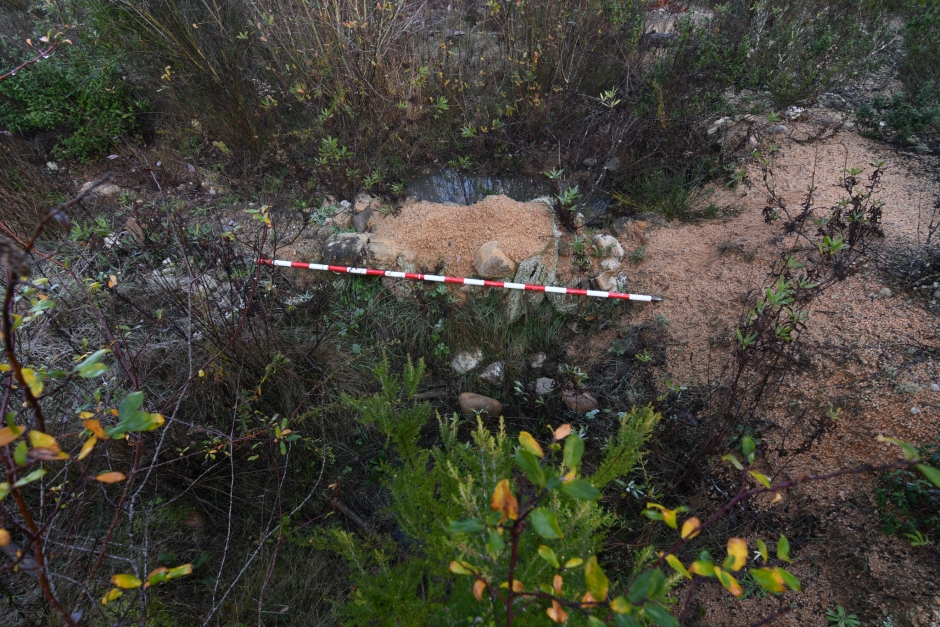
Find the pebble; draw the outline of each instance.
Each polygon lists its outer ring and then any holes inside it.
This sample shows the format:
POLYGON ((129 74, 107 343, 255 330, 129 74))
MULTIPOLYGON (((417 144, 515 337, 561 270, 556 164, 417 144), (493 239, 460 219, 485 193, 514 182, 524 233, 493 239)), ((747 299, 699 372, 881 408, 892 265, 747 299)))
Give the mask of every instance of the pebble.
POLYGON ((554 387, 555 383, 553 379, 545 377, 541 377, 536 380, 535 391, 537 395, 542 396, 551 393, 554 387))
POLYGON ((909 412, 913 415, 917 415, 921 413, 921 411, 920 409, 916 407, 912 407, 909 412))
POLYGON ((932 391, 936 392, 940 392, 940 385, 939 385, 935 383, 929 385, 932 391))
POLYGON ((497 400, 489 397, 474 393, 465 392, 459 395, 458 402, 462 414, 466 416, 485 415, 496 417, 502 415, 502 404, 497 400))
POLYGON ((783 134, 789 131, 789 127, 785 125, 773 125, 769 130, 770 133, 775 135, 779 134, 783 134))
POLYGON ((618 259, 622 259, 624 255, 624 249, 617 239, 612 236, 601 234, 594 237, 593 247, 599 252, 603 254, 607 257, 612 257, 618 259))
POLYGON ((544 352, 539 352, 529 357, 529 366, 534 369, 539 369, 546 363, 547 357, 544 352))
POLYGON ((486 367, 479 377, 483 381, 492 385, 498 385, 502 383, 504 378, 505 368, 503 362, 496 361, 486 367))
POLYGON ((879 296, 883 298, 888 298, 892 297, 893 294, 891 289, 886 287, 879 290, 878 295, 879 296))
POLYGON ((459 374, 465 374, 477 367, 483 358, 482 350, 478 348, 457 353, 451 363, 453 370, 459 374))
POLYGON ((598 409, 598 403, 591 393, 587 391, 576 392, 572 390, 565 390, 563 393, 563 399, 569 410, 581 413, 586 413, 598 409))

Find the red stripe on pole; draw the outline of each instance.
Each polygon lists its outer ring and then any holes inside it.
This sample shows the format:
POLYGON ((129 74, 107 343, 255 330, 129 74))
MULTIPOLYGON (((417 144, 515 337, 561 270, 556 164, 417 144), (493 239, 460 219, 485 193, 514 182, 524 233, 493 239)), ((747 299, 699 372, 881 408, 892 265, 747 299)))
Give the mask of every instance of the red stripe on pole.
POLYGON ((424 280, 424 276, 423 274, 413 273, 405 273, 405 277, 406 279, 415 280, 424 280))
POLYGON ((451 283, 464 284, 464 279, 462 278, 448 277, 444 277, 446 283, 451 283))
POLYGON ((503 288, 505 286, 504 282, 488 280, 484 280, 484 286, 491 287, 503 288))
POLYGON ((382 270, 372 269, 367 269, 365 274, 372 276, 382 276, 384 277, 386 273, 382 270))
POLYGON ((525 284, 525 290, 530 291, 538 291, 543 292, 545 291, 545 287, 546 286, 525 284))
POLYGON ((587 290, 581 289, 579 289, 567 288, 566 294, 584 296, 588 295, 587 294, 587 290))

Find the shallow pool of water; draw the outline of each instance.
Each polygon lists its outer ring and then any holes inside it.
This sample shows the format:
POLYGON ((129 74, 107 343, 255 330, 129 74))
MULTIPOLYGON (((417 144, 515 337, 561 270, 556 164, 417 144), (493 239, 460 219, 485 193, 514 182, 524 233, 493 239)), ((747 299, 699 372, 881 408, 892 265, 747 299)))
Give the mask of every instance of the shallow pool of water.
MULTIPOLYGON (((491 195, 504 195, 515 200, 525 202, 541 197, 551 195, 551 182, 543 177, 506 176, 481 174, 470 174, 449 169, 426 174, 408 181, 407 194, 423 201, 439 203, 452 202, 464 205, 474 204, 491 195)), ((610 201, 605 195, 592 194, 581 200, 585 213, 589 220, 605 213, 610 201)))

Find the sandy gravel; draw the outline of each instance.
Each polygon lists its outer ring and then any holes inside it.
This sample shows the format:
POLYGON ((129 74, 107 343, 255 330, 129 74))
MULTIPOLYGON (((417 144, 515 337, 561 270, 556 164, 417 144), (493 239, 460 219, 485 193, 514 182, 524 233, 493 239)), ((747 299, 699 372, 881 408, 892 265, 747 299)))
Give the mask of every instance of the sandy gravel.
POLYGON ((542 202, 521 203, 504 196, 491 196, 478 203, 467 207, 451 207, 433 203, 421 202, 402 208, 399 214, 373 218, 375 233, 396 239, 398 251, 411 249, 418 253, 418 262, 432 268, 442 259, 446 262, 446 272, 456 276, 474 276, 473 262, 477 249, 486 242, 497 240, 502 251, 517 262, 540 252, 553 241, 551 210, 542 202))

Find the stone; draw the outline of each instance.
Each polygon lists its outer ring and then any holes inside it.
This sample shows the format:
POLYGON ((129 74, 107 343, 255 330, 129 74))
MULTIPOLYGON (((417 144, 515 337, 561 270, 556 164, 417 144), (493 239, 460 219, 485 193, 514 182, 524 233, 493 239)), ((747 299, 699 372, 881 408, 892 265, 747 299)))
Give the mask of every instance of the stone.
POLYGON ((505 368, 503 362, 496 361, 487 366, 479 376, 481 380, 491 385, 498 385, 502 383, 505 375, 505 368))
MULTIPOLYGON (((121 192, 121 188, 119 186, 112 184, 101 184, 89 193, 91 197, 107 197, 115 195, 121 192)), ((94 184, 94 182, 88 182, 83 184, 79 191, 79 194, 85 194, 94 184)))
POLYGON ((138 243, 142 243, 145 238, 143 230, 139 223, 135 218, 131 217, 126 222, 123 230, 128 233, 131 234, 138 243))
POLYGON ((451 362, 451 366, 456 373, 460 374, 465 374, 477 367, 483 358, 483 352, 478 348, 457 353, 451 362))
POLYGON ((352 219, 352 226, 357 233, 364 233, 368 230, 369 222, 372 217, 373 213, 372 209, 367 208, 356 214, 352 219))
POLYGON ((369 237, 363 234, 341 233, 329 237, 324 246, 323 261, 328 265, 354 266, 359 264, 362 250, 369 241, 369 237))
POLYGON ((323 259, 323 249, 322 244, 314 240, 306 240, 297 246, 295 254, 298 261, 309 263, 320 263, 323 259))
POLYGON ((547 360, 547 355, 543 352, 539 352, 529 357, 529 364, 530 368, 534 369, 538 369, 542 368, 547 360))
POLYGON ((502 415, 502 404, 495 399, 474 393, 465 392, 459 395, 458 402, 462 414, 466 416, 486 415, 492 417, 498 417, 502 415))
POLYGON ((442 203, 443 206, 457 208, 464 207, 467 205, 459 203, 455 201, 446 201, 442 203))
POLYGON ((616 238, 609 235, 602 234, 595 236, 593 246, 597 251, 606 257, 613 257, 619 260, 623 258, 624 254, 624 249, 616 238))
POLYGON ((892 297, 893 293, 891 289, 886 287, 879 290, 878 295, 879 297, 884 298, 888 298, 892 297))
POLYGON ((348 209, 340 209, 332 216, 327 220, 327 224, 335 227, 341 230, 347 230, 352 228, 352 220, 353 218, 352 211, 348 209))
POLYGON ((938 392, 940 392, 940 384, 932 383, 930 386, 931 391, 938 392))
POLYGON ((354 212, 360 212, 370 206, 375 199, 371 196, 367 194, 363 193, 356 196, 354 206, 354 212))
POLYGON ((669 223, 663 215, 655 212, 639 212, 633 216, 634 219, 640 227, 646 229, 654 227, 667 227, 669 223))
POLYGON ((371 267, 390 267, 396 263, 397 259, 397 246, 395 241, 391 238, 381 236, 369 235, 367 243, 362 249, 362 257, 366 264, 371 267))
POLYGON ((547 395, 553 391, 555 383, 553 379, 545 377, 539 377, 535 383, 535 393, 540 396, 547 395))
POLYGON ((752 151, 759 149, 759 141, 755 135, 750 135, 747 142, 748 149, 752 151))
POLYGON ((585 216, 581 212, 577 212, 572 219, 572 224, 575 229, 583 228, 585 223, 585 216))
POLYGON ((622 265, 620 260, 611 257, 603 260, 600 262, 600 266, 603 270, 608 271, 618 271, 622 265))
POLYGON ((916 407, 912 407, 909 412, 913 415, 917 415, 921 413, 921 411, 920 409, 916 407))
POLYGON ((478 276, 487 279, 495 279, 508 277, 516 272, 516 264, 503 251, 499 249, 497 240, 493 240, 484 244, 477 250, 474 261, 474 267, 478 276))
POLYGON ((727 117, 722 117, 714 122, 706 131, 708 136, 712 136, 716 134, 720 129, 727 125, 731 122, 731 118, 727 117))
POLYGON ((608 160, 604 165, 604 169, 611 172, 615 172, 619 170, 621 166, 620 160, 615 156, 608 160))
POLYGON ((791 121, 795 121, 800 119, 804 117, 805 109, 800 107, 795 106, 791 106, 786 109, 785 114, 786 118, 791 121))
POLYGON ((927 154, 932 152, 928 145, 921 143, 914 145, 913 150, 921 154, 927 154))
POLYGON ((602 291, 616 291, 617 287, 617 270, 608 270, 603 272, 594 279, 598 288, 602 291))
MULTIPOLYGON (((531 292, 519 290, 510 290, 507 295, 506 306, 507 319, 511 323, 517 320, 527 311, 531 313, 535 311, 545 298, 545 292, 531 292)), ((541 254, 526 259, 519 263, 518 268, 512 280, 516 283, 533 284, 541 284, 550 283, 549 277, 550 271, 542 262, 541 254)))
POLYGON ((588 168, 592 168, 596 166, 598 162, 597 158, 591 157, 583 160, 582 164, 586 167, 588 168))
POLYGON ((615 219, 611 225, 611 229, 616 236, 621 236, 626 234, 633 220, 622 216, 615 219))
POLYGON ((773 125, 769 130, 770 134, 778 135, 786 133, 789 131, 789 127, 786 125, 773 125))
POLYGON ((586 390, 578 392, 571 390, 563 390, 563 400, 568 409, 580 413, 586 413, 598 409, 598 401, 586 390))

